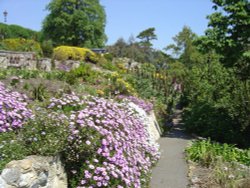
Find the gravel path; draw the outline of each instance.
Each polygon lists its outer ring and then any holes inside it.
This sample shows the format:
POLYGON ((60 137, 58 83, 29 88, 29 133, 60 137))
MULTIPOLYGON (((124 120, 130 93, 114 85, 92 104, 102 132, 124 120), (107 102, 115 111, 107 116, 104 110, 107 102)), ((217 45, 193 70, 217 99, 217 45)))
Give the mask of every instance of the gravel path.
POLYGON ((188 167, 186 161, 185 162, 184 150, 188 143, 191 138, 185 134, 183 130, 180 122, 180 118, 181 112, 179 111, 176 118, 173 121, 174 125, 170 133, 159 139, 160 146, 161 150, 161 158, 157 164, 157 166, 153 168, 152 179, 150 185, 151 188, 186 188, 188 184, 188 180, 187 176, 188 172, 188 167))

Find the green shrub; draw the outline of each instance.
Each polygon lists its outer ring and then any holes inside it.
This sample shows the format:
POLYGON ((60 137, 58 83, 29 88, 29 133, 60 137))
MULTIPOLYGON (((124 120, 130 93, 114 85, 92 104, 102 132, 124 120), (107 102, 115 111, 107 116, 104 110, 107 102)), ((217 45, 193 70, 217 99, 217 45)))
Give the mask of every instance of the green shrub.
POLYGON ((226 144, 221 144, 214 142, 209 141, 211 140, 204 140, 200 141, 197 141, 193 142, 191 146, 186 149, 188 159, 198 163, 204 166, 208 167, 215 164, 216 160, 220 158, 225 162, 237 162, 245 165, 250 166, 250 150, 245 150, 239 149, 236 147, 232 145, 226 144))
POLYGON ((43 41, 41 44, 41 49, 42 47, 43 55, 46 57, 50 57, 48 58, 52 57, 53 51, 53 42, 50 40, 46 40, 48 41, 43 41))
POLYGON ((55 155, 64 151, 67 143, 68 131, 68 122, 66 116, 62 114, 54 112, 49 112, 42 108, 38 108, 35 118, 28 121, 27 123, 20 132, 20 134, 22 137, 22 143, 27 151, 29 155, 43 155, 47 156, 51 155, 55 155))
POLYGON ((33 100, 37 100, 41 102, 45 100, 47 97, 48 99, 48 92, 46 86, 40 83, 38 86, 34 86, 32 90, 32 96, 33 100))
POLYGON ((23 159, 26 155, 27 157, 27 152, 25 146, 22 145, 22 142, 20 142, 20 138, 18 136, 15 132, 7 132, 3 133, 0 133, 0 171, 4 168, 6 164, 13 160, 18 160, 23 159))
POLYGON ((250 81, 241 81, 235 76, 234 71, 223 67, 220 63, 214 61, 209 64, 194 67, 189 73, 184 86, 184 94, 188 103, 188 105, 184 112, 183 121, 184 119, 185 126, 188 131, 193 132, 205 137, 210 137, 213 139, 218 141, 236 144, 242 147, 248 147, 250 143, 249 137, 250 133, 250 118, 249 120, 250 107, 249 103, 250 99, 250 81))
POLYGON ((215 182, 218 186, 212 186, 215 187, 226 187, 224 188, 230 187, 234 188, 235 187, 249 187, 250 179, 249 180, 250 170, 250 149, 243 150, 236 147, 232 145, 224 144, 220 144, 215 142, 211 142, 208 138, 208 140, 202 140, 194 141, 191 146, 186 149, 187 158, 192 161, 197 163, 202 166, 209 168, 209 172, 210 172, 206 178, 206 184, 211 181, 214 185, 215 182))
POLYGON ((36 31, 34 31, 30 29, 22 27, 18 25, 9 25, 2 23, 0 23, 0 34, 4 39, 11 38, 21 38, 30 39, 34 39, 38 41, 40 38, 41 33, 36 31))
POLYGON ((42 53, 42 51, 39 43, 31 39, 16 38, 12 38, 10 39, 5 39, 1 41, 1 46, 3 50, 17 51, 26 52, 36 52, 36 53, 41 55, 42 53))
POLYGON ((106 53, 105 52, 104 57, 107 61, 112 62, 113 58, 113 55, 110 53, 106 53))
POLYGON ((73 85, 74 84, 78 83, 79 80, 90 83, 95 83, 95 79, 98 77, 98 73, 92 70, 90 65, 88 64, 82 63, 79 67, 71 70, 67 73, 66 74, 66 82, 73 85))

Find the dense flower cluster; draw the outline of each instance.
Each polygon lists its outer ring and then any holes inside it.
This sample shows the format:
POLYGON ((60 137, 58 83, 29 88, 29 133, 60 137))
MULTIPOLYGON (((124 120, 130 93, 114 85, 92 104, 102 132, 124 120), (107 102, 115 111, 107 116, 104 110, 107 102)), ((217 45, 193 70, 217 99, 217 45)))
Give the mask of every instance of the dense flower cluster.
MULTIPOLYGON (((83 109, 76 111, 72 111, 70 117, 70 124, 69 126, 71 133, 69 137, 69 142, 76 143, 81 143, 87 146, 95 145, 96 150, 93 158, 83 161, 84 166, 81 170, 82 176, 79 183, 78 188, 89 187, 133 187, 138 188, 142 186, 143 180, 150 172, 151 167, 159 158, 158 148, 149 141, 149 134, 142 120, 138 117, 137 113, 126 105, 121 103, 121 104, 101 98, 89 97, 89 99, 80 100, 84 105, 83 109), (98 144, 94 143, 90 136, 87 140, 81 134, 83 129, 92 130, 96 131, 101 136, 98 144)), ((58 103, 60 101, 67 101, 62 99, 57 100, 53 99, 54 103, 58 103)), ((72 169, 72 172, 77 173, 81 173, 72 169)), ((64 104, 60 103, 59 107, 64 104)))
POLYGON ((50 101, 50 106, 49 104, 48 108, 58 108, 64 110, 77 110, 81 108, 82 108, 83 104, 84 104, 84 100, 80 99, 81 98, 74 93, 70 94, 63 94, 63 96, 59 99, 55 98, 51 98, 50 101))
POLYGON ((27 101, 26 103, 27 98, 26 96, 17 92, 10 91, 10 90, 5 88, 4 84, 0 82, 0 132, 5 132, 13 130, 22 127, 25 121, 26 120, 32 117, 32 113, 30 109, 27 108, 27 101))
POLYGON ((134 96, 130 96, 120 95, 119 94, 118 99, 128 99, 130 101, 134 103, 144 110, 146 111, 144 112, 150 113, 153 109, 153 104, 149 102, 147 102, 134 96))

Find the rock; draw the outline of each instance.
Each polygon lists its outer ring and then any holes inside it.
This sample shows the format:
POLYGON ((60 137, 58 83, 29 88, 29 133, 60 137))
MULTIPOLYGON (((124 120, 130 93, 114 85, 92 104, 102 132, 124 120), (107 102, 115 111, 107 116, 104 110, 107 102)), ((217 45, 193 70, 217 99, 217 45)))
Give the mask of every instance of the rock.
POLYGON ((68 71, 67 72, 71 70, 72 69, 78 68, 80 65, 80 61, 68 60, 62 61, 54 60, 55 68, 55 69, 64 71, 68 71))
POLYGON ((7 184, 12 185, 16 184, 18 181, 21 174, 20 170, 19 169, 14 167, 15 168, 10 168, 4 169, 1 176, 2 178, 7 184))
POLYGON ((52 60, 48 58, 43 58, 41 59, 40 59, 38 64, 38 68, 45 71, 49 71, 47 72, 51 71, 52 67, 52 60))
POLYGON ((6 183, 1 177, 0 175, 0 188, 4 188, 7 187, 6 183))
POLYGON ((12 161, 6 165, 6 168, 2 172, 0 176, 0 188, 67 188, 67 178, 62 164, 59 156, 53 157, 31 156, 27 156, 24 160, 12 161))

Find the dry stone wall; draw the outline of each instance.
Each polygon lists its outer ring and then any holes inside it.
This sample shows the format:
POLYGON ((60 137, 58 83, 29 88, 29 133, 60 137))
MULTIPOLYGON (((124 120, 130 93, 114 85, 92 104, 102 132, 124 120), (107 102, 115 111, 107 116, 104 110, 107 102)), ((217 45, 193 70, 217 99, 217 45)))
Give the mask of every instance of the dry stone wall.
POLYGON ((6 168, 2 172, 0 176, 0 188, 67 188, 67 178, 62 164, 59 156, 53 157, 30 156, 22 160, 12 161, 6 165, 6 168))
POLYGON ((33 52, 23 52, 5 51, 0 51, 0 68, 7 68, 12 67, 29 69, 30 70, 36 69, 37 62, 37 58, 35 53, 33 52))

